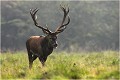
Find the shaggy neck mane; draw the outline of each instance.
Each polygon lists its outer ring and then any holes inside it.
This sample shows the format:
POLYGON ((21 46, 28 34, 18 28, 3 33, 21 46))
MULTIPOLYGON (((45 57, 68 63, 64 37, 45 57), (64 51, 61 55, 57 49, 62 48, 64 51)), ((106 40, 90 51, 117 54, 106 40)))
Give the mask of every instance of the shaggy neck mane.
POLYGON ((45 37, 43 41, 43 44, 47 46, 45 47, 51 49, 53 48, 52 45, 51 46, 47 37, 45 37))
POLYGON ((47 53, 49 54, 45 54, 47 55, 51 54, 53 50, 53 48, 49 43, 49 41, 47 37, 44 37, 44 38, 41 45, 42 47, 43 53, 47 53))

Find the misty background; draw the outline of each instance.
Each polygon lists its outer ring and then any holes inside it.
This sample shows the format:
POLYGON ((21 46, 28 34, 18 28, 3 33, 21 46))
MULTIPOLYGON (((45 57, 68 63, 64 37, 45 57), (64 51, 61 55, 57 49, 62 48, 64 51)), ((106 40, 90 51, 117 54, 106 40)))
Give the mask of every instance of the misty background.
POLYGON ((63 16, 63 12, 60 8, 60 4, 70 8, 70 10, 69 15, 71 20, 65 31, 59 34, 58 39, 58 46, 57 51, 65 50, 70 51, 79 51, 83 50, 88 51, 108 50, 118 50, 119 48, 119 1, 1 1, 1 51, 12 50, 10 51, 21 50, 26 50, 26 41, 30 36, 39 35, 44 35, 41 29, 37 28, 34 24, 31 17, 30 12, 29 14, 30 9, 39 8, 39 10, 37 13, 38 18, 37 22, 41 25, 45 27, 47 23, 49 29, 53 31, 59 26, 62 20, 63 16))

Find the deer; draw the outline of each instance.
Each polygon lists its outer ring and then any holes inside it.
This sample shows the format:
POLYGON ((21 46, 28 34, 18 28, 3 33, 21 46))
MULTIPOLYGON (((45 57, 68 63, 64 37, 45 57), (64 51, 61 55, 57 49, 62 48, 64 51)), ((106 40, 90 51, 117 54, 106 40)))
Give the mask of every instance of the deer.
POLYGON ((37 16, 36 13, 37 13, 39 9, 38 8, 32 9, 30 9, 30 13, 35 26, 41 29, 46 36, 31 36, 26 42, 27 53, 28 53, 29 66, 30 70, 32 68, 33 62, 36 58, 39 58, 40 63, 41 61, 42 66, 44 66, 48 56, 49 55, 53 52, 53 48, 54 49, 58 46, 57 39, 58 34, 64 31, 67 27, 67 26, 70 22, 70 18, 68 14, 69 12, 69 6, 68 8, 61 6, 60 7, 62 10, 64 14, 63 19, 60 25, 61 26, 58 26, 56 30, 53 32, 52 31, 47 28, 49 27, 42 27, 42 26, 38 24, 37 20, 37 16), (66 20, 67 18, 67 22, 66 20))

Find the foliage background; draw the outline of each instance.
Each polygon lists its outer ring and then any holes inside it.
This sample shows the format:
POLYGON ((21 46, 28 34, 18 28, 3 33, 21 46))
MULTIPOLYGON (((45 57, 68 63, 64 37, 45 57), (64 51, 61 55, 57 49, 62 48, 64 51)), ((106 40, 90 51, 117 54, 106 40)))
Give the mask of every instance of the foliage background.
POLYGON ((24 50, 25 48, 25 43, 27 39, 31 36, 36 35, 44 35, 42 31, 36 27, 34 25, 30 15, 29 12, 30 9, 39 8, 39 10, 37 14, 38 16, 38 21, 43 27, 47 24, 52 31, 54 31, 60 23, 62 19, 63 15, 63 13, 60 8, 59 6, 60 4, 64 5, 69 6, 70 10, 69 16, 70 14, 71 21, 67 28, 64 32, 59 35, 58 39, 59 47, 57 50, 66 50, 70 51, 83 50, 93 51, 94 50, 105 50, 107 49, 118 50, 119 42, 119 38, 118 40, 119 34, 119 1, 111 1, 107 0, 105 1, 1 1, 1 50, 4 51, 9 49, 10 50, 24 50))

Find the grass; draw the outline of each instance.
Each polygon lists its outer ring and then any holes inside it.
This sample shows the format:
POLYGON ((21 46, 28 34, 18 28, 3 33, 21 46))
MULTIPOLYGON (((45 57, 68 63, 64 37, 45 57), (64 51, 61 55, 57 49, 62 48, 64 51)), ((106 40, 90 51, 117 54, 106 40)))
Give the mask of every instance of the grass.
POLYGON ((1 54, 0 60, 1 64, 0 69, 1 67, 1 79, 47 79, 60 80, 65 79, 63 80, 74 79, 111 79, 119 79, 120 74, 119 67, 119 53, 115 51, 103 51, 101 52, 84 52, 76 53, 72 52, 68 54, 66 53, 68 52, 59 52, 58 54, 54 52, 49 56, 46 62, 46 66, 44 67, 42 67, 42 66, 38 59, 35 60, 33 64, 33 68, 30 70, 29 71, 28 64, 28 58, 26 53, 24 52, 15 52, 18 54, 11 54, 11 52, 9 52, 5 54, 1 54))

